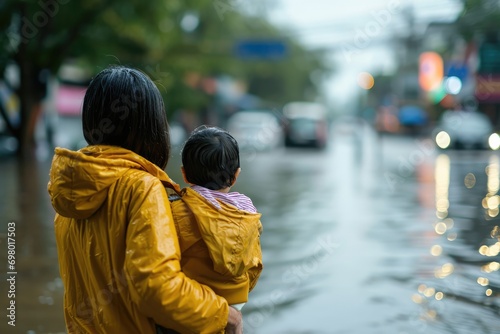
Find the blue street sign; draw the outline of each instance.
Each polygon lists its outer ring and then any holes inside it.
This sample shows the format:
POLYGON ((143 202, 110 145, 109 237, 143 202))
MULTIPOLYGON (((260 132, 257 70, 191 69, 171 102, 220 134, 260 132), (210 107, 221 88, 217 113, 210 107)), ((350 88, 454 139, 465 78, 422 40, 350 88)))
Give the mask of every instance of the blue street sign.
POLYGON ((278 40, 243 40, 236 43, 235 48, 235 54, 238 58, 245 59, 275 60, 282 59, 287 56, 287 46, 284 41, 278 40))
POLYGON ((459 78, 462 82, 466 81, 468 74, 469 71, 466 65, 461 62, 450 62, 447 67, 445 74, 445 76, 450 77, 454 76, 459 78))

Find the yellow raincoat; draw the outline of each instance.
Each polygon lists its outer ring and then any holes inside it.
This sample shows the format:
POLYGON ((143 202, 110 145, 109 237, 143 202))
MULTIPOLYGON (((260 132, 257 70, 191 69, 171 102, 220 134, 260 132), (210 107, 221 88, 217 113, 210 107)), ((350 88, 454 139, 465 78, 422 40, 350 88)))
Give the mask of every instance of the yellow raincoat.
POLYGON ((220 208, 217 208, 201 195, 191 188, 184 188, 181 193, 181 200, 173 200, 172 205, 172 211, 179 238, 182 257, 181 262, 182 271, 189 277, 209 286, 219 295, 225 297, 229 304, 245 303, 248 299, 248 294, 254 287, 262 271, 262 256, 259 236, 262 230, 262 225, 260 221, 261 214, 242 211, 233 206, 219 200, 220 208))
POLYGON ((225 299, 218 296, 208 287, 186 277, 180 270, 180 250, 165 186, 179 190, 163 170, 140 156, 126 149, 110 146, 89 146, 77 152, 57 148, 53 160, 48 188, 53 206, 57 213, 55 219, 55 231, 61 277, 65 288, 64 303, 65 319, 68 333, 155 333, 155 323, 182 333, 212 333, 223 332, 228 316, 228 306, 225 299))

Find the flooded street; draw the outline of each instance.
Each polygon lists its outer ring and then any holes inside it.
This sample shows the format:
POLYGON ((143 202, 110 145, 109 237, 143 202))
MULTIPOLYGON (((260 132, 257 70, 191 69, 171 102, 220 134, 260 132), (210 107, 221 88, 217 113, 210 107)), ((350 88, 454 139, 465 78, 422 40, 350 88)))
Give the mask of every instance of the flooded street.
POLYGON ((368 132, 363 138, 335 136, 327 152, 286 151, 280 155, 258 156, 245 168, 248 185, 240 183, 242 191, 251 192, 263 214, 264 233, 263 242, 265 270, 246 310, 246 330, 255 333, 496 333, 500 331, 498 288, 498 240, 491 237, 492 231, 498 223, 498 196, 498 153, 484 152, 439 154, 429 141, 395 137, 379 138, 368 132), (493 211, 482 208, 485 201, 491 202, 493 211))
MULTIPOLYGON (((249 195, 262 215, 264 271, 243 312, 246 333, 368 333, 372 334, 457 333, 500 333, 499 218, 500 153, 496 152, 437 152, 429 140, 391 136, 379 137, 369 129, 350 131, 334 127, 329 145, 325 150, 281 149, 269 152, 242 152, 242 172, 234 190, 249 195)), ((4 316, 0 326, 0 333, 64 333, 61 283, 58 277, 57 257, 52 225, 53 213, 46 190, 50 158, 35 164, 23 166, 13 159, 0 160, 2 198, 1 205, 1 262, 6 263, 7 254, 6 237, 8 221, 16 222, 16 328, 8 326, 4 316)), ((173 180, 181 181, 178 151, 169 164, 168 171, 173 180)), ((3 270, 1 309, 7 308, 7 275, 3 270)))

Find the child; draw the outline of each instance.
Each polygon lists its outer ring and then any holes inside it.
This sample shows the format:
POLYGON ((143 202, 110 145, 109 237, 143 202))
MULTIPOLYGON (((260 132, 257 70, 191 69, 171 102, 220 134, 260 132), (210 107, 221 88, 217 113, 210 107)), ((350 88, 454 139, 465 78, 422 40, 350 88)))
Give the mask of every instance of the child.
POLYGON ((225 298, 228 303, 239 310, 248 299, 249 292, 254 288, 263 268, 260 241, 262 227, 259 214, 249 198, 242 194, 230 191, 241 171, 238 145, 236 141, 228 132, 216 127, 201 126, 194 130, 186 142, 182 151, 182 172, 185 182, 192 186, 181 190, 180 200, 172 200, 172 211, 178 234, 181 252, 181 270, 189 277, 212 288, 215 293, 225 298))

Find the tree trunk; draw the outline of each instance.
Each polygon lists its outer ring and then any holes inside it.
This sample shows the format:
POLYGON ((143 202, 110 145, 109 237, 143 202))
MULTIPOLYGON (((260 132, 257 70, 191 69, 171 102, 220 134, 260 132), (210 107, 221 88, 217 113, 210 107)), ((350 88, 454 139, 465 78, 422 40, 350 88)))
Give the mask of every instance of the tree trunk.
MULTIPOLYGON (((14 134, 18 141, 18 157, 29 158, 34 157, 35 147, 35 133, 36 125, 41 109, 41 102, 45 94, 45 87, 39 79, 41 68, 37 61, 37 52, 32 52, 37 49, 33 47, 35 41, 34 38, 20 41, 17 51, 13 58, 16 62, 19 68, 19 86, 17 92, 20 103, 19 107, 20 117, 19 127, 14 134)), ((18 5, 18 10, 21 17, 30 17, 27 3, 21 2, 18 5)), ((22 27, 20 33, 22 37, 22 27)))
POLYGON ((37 114, 41 100, 34 84, 38 71, 31 60, 26 57, 26 53, 24 48, 20 48, 18 65, 20 73, 20 84, 18 94, 20 102, 20 116, 19 131, 17 131, 18 149, 18 155, 22 157, 29 157, 33 156, 35 145, 34 133, 38 116, 37 114))

